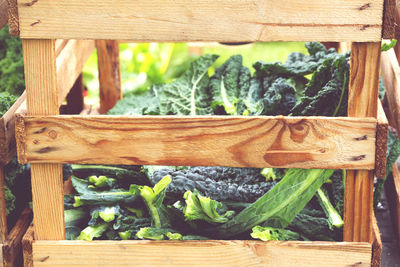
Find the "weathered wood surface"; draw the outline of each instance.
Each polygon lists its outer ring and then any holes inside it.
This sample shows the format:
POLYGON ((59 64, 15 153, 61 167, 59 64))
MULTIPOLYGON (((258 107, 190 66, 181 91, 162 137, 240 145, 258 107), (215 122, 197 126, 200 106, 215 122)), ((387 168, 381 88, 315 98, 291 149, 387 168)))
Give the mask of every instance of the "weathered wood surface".
POLYGON ((377 221, 374 213, 372 222, 373 224, 373 231, 372 254, 372 258, 371 267, 379 267, 381 266, 382 248, 382 244, 381 235, 379 230, 377 221))
POLYGON ((386 99, 388 107, 389 112, 386 114, 388 118, 390 125, 396 129, 396 130, 400 130, 400 68, 394 51, 392 49, 382 53, 381 64, 381 68, 382 76, 386 90, 386 99))
POLYGON ((378 114, 377 118, 378 120, 376 138, 376 146, 375 169, 375 176, 378 178, 384 178, 386 173, 386 160, 387 150, 388 128, 389 124, 386 117, 385 112, 380 101, 378 103, 378 114))
POLYGON ((15 131, 15 124, 14 115, 18 108, 22 105, 26 98, 25 91, 17 100, 12 106, 0 119, 0 164, 7 164, 12 158, 16 154, 15 131))
POLYGON ((1 191, 0 195, 0 244, 4 244, 6 240, 8 232, 7 222, 6 211, 6 206, 4 190, 4 178, 5 180, 4 173, 4 165, 0 164, 0 193, 1 191))
POLYGON ((8 23, 8 4, 7 0, 0 0, 0 29, 3 28, 4 25, 8 23))
POLYGON ((33 224, 31 225, 30 225, 23 237, 22 240, 22 246, 24 267, 33 267, 33 260, 32 245, 34 241, 34 228, 33 224))
POLYGON ((399 39, 400 37, 400 23, 399 25, 400 20, 397 0, 385 0, 385 3, 383 17, 383 25, 382 38, 385 39, 399 39))
POLYGON ((95 48, 95 42, 91 40, 69 40, 68 42, 57 57, 56 63, 57 67, 57 85, 59 93, 58 94, 58 100, 60 104, 66 97, 68 93, 81 73, 83 67, 95 48))
POLYGON ((119 53, 119 42, 114 40, 96 40, 96 44, 98 59, 99 80, 100 100, 100 113, 103 114, 107 113, 122 97, 121 78, 120 68, 119 53))
POLYGON ((64 116, 17 116, 17 131, 19 160, 24 163, 28 162, 35 163, 43 162, 50 163, 89 163, 204 166, 275 167, 370 169, 374 169, 376 120, 371 118, 357 119, 352 118, 294 117, 243 117, 221 116, 216 117, 200 116, 193 117, 161 116, 126 117, 121 116, 64 116))
MULTIPOLYGON (((22 45, 24 54, 25 76, 27 99, 27 113, 30 115, 55 115, 59 114, 58 95, 56 73, 56 61, 54 40, 23 40, 22 45)), ((54 240, 65 239, 64 210, 64 203, 62 181, 62 168, 61 164, 31 164, 31 174, 34 216, 36 237, 39 240, 54 240)))
POLYGON ((7 267, 22 266, 22 240, 23 236, 27 230, 32 221, 32 210, 27 207, 22 212, 18 220, 15 225, 10 232, 5 243, 3 247, 3 265, 7 267))
POLYGON ((154 0, 143 1, 109 0, 42 0, 38 1, 26 0, 18 0, 20 37, 24 38, 65 39, 103 39, 149 41, 224 41, 228 42, 241 41, 375 41, 381 40, 383 5, 383 0, 368 1, 360 0, 333 0, 329 1, 311 0, 286 0, 282 1, 268 0, 222 0, 218 1, 208 0, 178 0, 174 1, 154 0))
MULTIPOLYGON (((377 117, 378 103, 378 93, 379 73, 380 53, 381 45, 379 41, 378 43, 352 43, 351 48, 350 76, 349 87, 349 95, 348 116, 353 117, 377 117)), ((374 171, 357 170, 359 171, 347 171, 345 187, 344 232, 344 241, 365 242, 372 242, 372 226, 373 204, 373 189, 374 171)))
POLYGON ((208 241, 95 241, 91 242, 73 241, 34 241, 33 246, 33 258, 34 266, 69 266, 76 265, 88 267, 93 266, 211 266, 307 266, 370 266, 371 260, 371 245, 367 243, 304 242, 273 242, 251 241, 213 241, 208 241))
POLYGON ((16 36, 19 35, 19 25, 18 8, 18 4, 17 0, 6 0, 8 3, 8 19, 9 29, 10 35, 16 36))

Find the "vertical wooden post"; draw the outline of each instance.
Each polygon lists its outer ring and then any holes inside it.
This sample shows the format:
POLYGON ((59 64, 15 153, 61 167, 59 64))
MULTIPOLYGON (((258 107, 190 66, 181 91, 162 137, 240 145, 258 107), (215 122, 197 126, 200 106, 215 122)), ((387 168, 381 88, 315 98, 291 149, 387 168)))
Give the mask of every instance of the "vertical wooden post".
POLYGON ((121 80, 119 57, 119 45, 118 41, 112 40, 96 40, 96 45, 98 58, 98 62, 100 94, 100 113, 103 114, 113 107, 122 97, 121 80))
POLYGON ((4 178, 5 180, 4 173, 4 165, 0 164, 0 213, 0 243, 3 245, 7 237, 8 229, 7 225, 6 208, 5 196, 4 185, 4 178))
MULTIPOLYGON (((28 115, 59 115, 57 84, 56 69, 55 43, 54 40, 22 40, 25 73, 25 77, 27 100, 27 111, 28 115)), ((62 164, 31 164, 32 191, 35 231, 35 238, 38 240, 60 240, 65 239, 64 210, 64 206, 62 176, 62 164)), ((57 132, 53 130, 49 131, 43 127, 43 131, 48 131, 48 138, 57 138, 57 132)))
MULTIPOLYGON (((380 60, 380 50, 381 44, 380 43, 352 43, 351 52, 350 72, 349 95, 348 116, 353 117, 377 117, 378 103, 379 66, 380 60)), ((357 170, 359 171, 347 171, 345 188, 344 233, 344 241, 365 242, 372 242, 373 193, 373 187, 374 171, 357 170)))

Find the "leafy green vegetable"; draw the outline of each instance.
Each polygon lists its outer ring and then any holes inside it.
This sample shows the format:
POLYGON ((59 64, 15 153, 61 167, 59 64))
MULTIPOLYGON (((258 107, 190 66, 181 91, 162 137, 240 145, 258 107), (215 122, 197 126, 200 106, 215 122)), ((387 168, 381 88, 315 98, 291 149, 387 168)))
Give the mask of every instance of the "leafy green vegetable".
POLYGON ((6 215, 9 215, 15 208, 15 202, 16 198, 15 196, 9 188, 10 187, 4 186, 4 190, 6 206, 6 215))
POLYGON ((74 207, 86 206, 101 205, 127 204, 133 203, 137 200, 139 193, 136 186, 132 185, 128 191, 120 189, 114 189, 107 191, 97 191, 93 189, 89 188, 89 183, 76 177, 72 176, 71 178, 72 184, 74 188, 79 194, 79 196, 75 196, 75 200, 74 207))
POLYGON ((16 37, 10 37, 9 35, 8 26, 6 26, 0 30, 0 92, 5 92, 16 97, 21 95, 25 89, 24 74, 24 69, 22 51, 22 46, 20 38, 16 37))
POLYGON ((390 43, 389 44, 387 43, 382 43, 381 50, 383 52, 387 51, 394 47, 395 45, 396 47, 397 41, 396 39, 392 39, 390 43))
POLYGON ((153 188, 146 186, 138 186, 132 185, 140 191, 140 195, 144 200, 148 208, 154 224, 156 228, 161 228, 162 224, 160 219, 159 210, 162 205, 165 196, 166 188, 171 182, 171 177, 167 175, 160 180, 153 188))
POLYGON ((256 226, 252 228, 251 238, 252 237, 256 239, 260 239, 263 241, 268 241, 272 240, 281 241, 298 240, 301 236, 297 233, 293 232, 292 231, 278 228, 266 227, 256 226))
POLYGON ((107 176, 90 176, 89 178, 88 176, 89 183, 93 184, 94 185, 89 185, 89 187, 96 188, 101 188, 106 187, 110 188, 114 186, 116 182, 116 180, 112 178, 108 178, 107 176))
POLYGON ((86 211, 80 208, 78 209, 67 209, 64 211, 65 221, 66 239, 69 240, 73 240, 77 238, 87 222, 88 222, 88 215, 86 211))
POLYGON ((326 58, 314 73, 310 81, 306 86, 304 93, 305 94, 293 108, 290 113, 295 116, 346 116, 347 112, 348 85, 349 77, 349 69, 348 58, 346 55, 336 54, 337 55, 326 58))
POLYGON ((212 96, 211 108, 218 113, 218 108, 223 107, 225 111, 225 114, 234 115, 242 115, 238 109, 238 105, 240 101, 240 95, 249 90, 251 75, 249 69, 242 65, 242 56, 236 55, 229 58, 223 65, 216 69, 215 73, 210 79, 209 85, 212 96))
POLYGON ((162 90, 159 94, 160 108, 160 113, 163 114, 188 115, 204 115, 211 114, 212 111, 210 107, 211 98, 210 97, 208 86, 209 81, 208 70, 218 57, 215 55, 205 55, 192 62, 188 70, 183 75, 172 82, 161 86, 162 90))
POLYGON ((323 189, 318 189, 317 192, 318 199, 328 219, 329 225, 332 230, 333 226, 337 228, 341 228, 344 224, 344 222, 341 217, 340 215, 335 209, 331 203, 328 196, 325 193, 323 189))
POLYGON ((293 220, 296 215, 301 211, 315 194, 320 187, 327 181, 332 174, 334 170, 324 170, 314 169, 310 170, 298 169, 289 169, 283 178, 278 184, 252 204, 227 222, 215 229, 218 236, 223 237, 231 237, 251 229, 253 227, 267 221, 269 227, 283 228, 287 227, 293 220))
POLYGON ((158 86, 153 86, 151 89, 144 93, 139 95, 134 94, 130 94, 124 97, 123 101, 119 101, 112 109, 108 111, 108 115, 160 115, 159 105, 159 101, 157 96, 156 87, 158 86))
POLYGON ((210 223, 225 223, 234 215, 234 211, 227 211, 221 202, 216 201, 206 197, 202 196, 195 190, 194 192, 188 191, 183 195, 186 204, 183 210, 184 215, 186 220, 190 221, 195 220, 202 220, 206 221, 210 223))
POLYGON ((272 181, 279 180, 283 178, 283 175, 281 169, 271 168, 265 168, 261 170, 261 175, 263 175, 266 179, 266 181, 272 181))
POLYGON ((264 178, 260 173, 260 169, 238 168, 210 167, 193 167, 181 170, 165 169, 157 169, 150 178, 153 184, 157 182, 163 177, 167 175, 171 176, 172 180, 170 185, 167 189, 167 196, 174 198, 181 197, 187 191, 192 191, 196 190, 202 195, 213 199, 219 201, 231 200, 241 202, 250 202, 254 201, 272 188, 276 183, 267 183, 264 178))
POLYGON ((341 241, 342 239, 341 235, 337 234, 337 232, 332 232, 329 224, 326 218, 320 216, 319 212, 315 210, 309 210, 305 209, 297 215, 292 222, 288 227, 288 229, 292 230, 300 234, 303 239, 309 240, 332 241, 341 241))
POLYGON ((82 230, 78 238, 78 240, 92 241, 94 238, 98 238, 102 236, 105 231, 107 230, 108 224, 106 223, 101 223, 93 226, 89 226, 82 230))

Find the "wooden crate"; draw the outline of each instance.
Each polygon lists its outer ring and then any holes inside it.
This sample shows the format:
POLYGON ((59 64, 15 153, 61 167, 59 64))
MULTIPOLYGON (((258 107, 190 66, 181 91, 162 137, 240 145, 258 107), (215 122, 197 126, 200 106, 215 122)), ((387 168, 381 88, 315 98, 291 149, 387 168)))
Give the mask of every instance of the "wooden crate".
MULTIPOLYGON (((0 266, 20 266, 21 254, 22 256, 21 243, 22 237, 32 220, 32 211, 28 208, 24 209, 14 227, 8 233, 5 208, 3 167, 16 155, 15 128, 15 123, 14 114, 26 114, 26 94, 24 92, 7 112, 0 119, 0 247, 1 256, 0 266)), ((57 40, 56 44, 57 70, 58 75, 59 105, 61 105, 63 100, 79 75, 83 65, 94 50, 94 41, 57 40)), ((4 14, 3 9, 3 1, 0 1, 0 15, 4 14)))
POLYGON ((381 173, 385 140, 377 138, 379 130, 384 128, 378 119, 378 79, 382 30, 383 0, 365 2, 358 0, 307 1, 289 0, 282 1, 264 0, 232 0, 210 1, 179 0, 172 2, 160 0, 138 1, 116 0, 43 0, 39 1, 19 0, 13 4, 11 30, 23 37, 27 92, 28 115, 17 118, 17 133, 19 161, 31 163, 32 173, 35 242, 31 245, 34 266, 57 266, 140 265, 144 266, 165 265, 173 266, 177 265, 288 266, 371 266, 373 231, 372 197, 374 170, 381 173), (349 103, 349 118, 300 117, 206 117, 62 116, 58 116, 54 42, 55 38, 78 39, 111 39, 129 41, 215 41, 223 42, 256 41, 338 41, 357 42, 352 44, 349 103), (65 241, 61 163, 77 163, 103 164, 214 165, 257 167, 348 168, 346 184, 344 240, 349 242, 276 242, 211 240, 207 241, 154 242, 150 241, 65 241))

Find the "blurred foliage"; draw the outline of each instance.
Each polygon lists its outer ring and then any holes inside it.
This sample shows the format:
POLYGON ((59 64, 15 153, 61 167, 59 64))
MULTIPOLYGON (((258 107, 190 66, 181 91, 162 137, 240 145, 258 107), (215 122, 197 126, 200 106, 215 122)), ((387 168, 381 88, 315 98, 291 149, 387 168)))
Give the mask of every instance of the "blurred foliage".
MULTIPOLYGON (((253 71, 251 64, 258 60, 269 61, 282 61, 286 59, 290 53, 296 51, 306 53, 304 43, 292 42, 274 42, 272 43, 256 43, 241 45, 221 45, 214 43, 126 43, 120 44, 120 59, 122 86, 123 94, 138 93, 145 91, 153 84, 169 82, 182 74, 182 73, 189 65, 192 60, 201 54, 216 54, 220 56, 214 67, 210 69, 210 74, 231 56, 240 53, 243 57, 243 64, 248 67, 253 71)), ((88 89, 88 96, 85 101, 89 104, 96 104, 99 100, 99 90, 97 60, 97 54, 93 53, 84 67, 83 72, 85 85, 88 89)))

